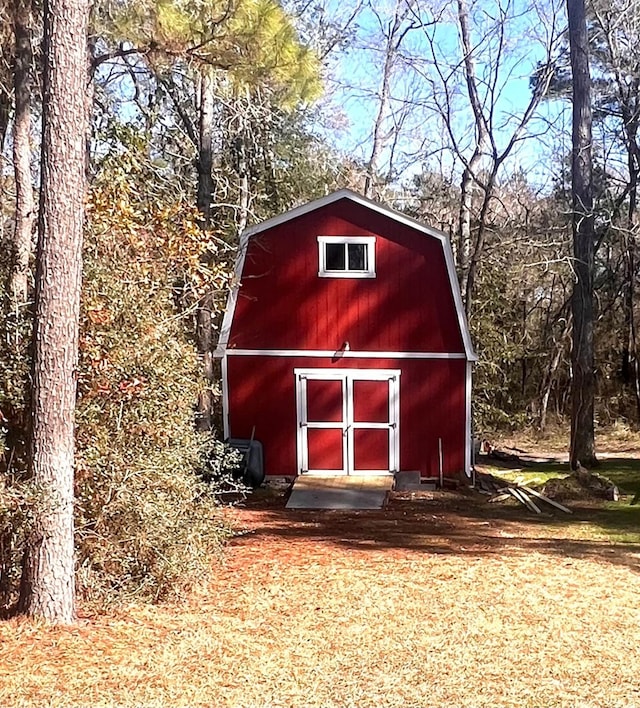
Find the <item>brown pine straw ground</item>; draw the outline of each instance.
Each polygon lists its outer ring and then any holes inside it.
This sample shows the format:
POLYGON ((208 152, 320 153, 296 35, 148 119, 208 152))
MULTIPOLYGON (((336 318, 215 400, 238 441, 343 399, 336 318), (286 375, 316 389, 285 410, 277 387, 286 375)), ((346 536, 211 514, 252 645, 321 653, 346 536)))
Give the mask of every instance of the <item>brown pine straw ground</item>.
POLYGON ((111 615, 84 616, 71 628, 49 628, 18 619, 0 623, 0 706, 161 706, 377 708, 433 706, 506 707, 640 706, 640 545, 614 544, 593 534, 592 509, 577 509, 573 518, 559 514, 537 519, 520 507, 488 505, 484 499, 449 492, 394 499, 387 510, 367 512, 286 512, 283 499, 249 500, 245 508, 228 511, 246 532, 232 542, 213 584, 169 607, 132 606, 111 615))

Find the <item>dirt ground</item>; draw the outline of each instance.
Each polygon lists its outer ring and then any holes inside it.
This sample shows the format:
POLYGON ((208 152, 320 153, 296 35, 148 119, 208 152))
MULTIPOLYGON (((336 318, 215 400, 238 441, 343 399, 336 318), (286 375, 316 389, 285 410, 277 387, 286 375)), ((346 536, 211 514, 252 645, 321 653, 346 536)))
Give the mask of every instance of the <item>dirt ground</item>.
POLYGON ((616 544, 597 536, 598 505, 576 506, 573 515, 534 516, 518 506, 497 506, 468 491, 395 495, 386 510, 361 512, 285 510, 285 497, 260 494, 227 511, 239 529, 212 583, 174 605, 154 607, 132 605, 114 614, 86 616, 73 628, 46 628, 18 619, 0 625, 0 706, 214 706, 222 708, 389 708, 433 706, 496 707, 640 707, 640 544, 616 544))

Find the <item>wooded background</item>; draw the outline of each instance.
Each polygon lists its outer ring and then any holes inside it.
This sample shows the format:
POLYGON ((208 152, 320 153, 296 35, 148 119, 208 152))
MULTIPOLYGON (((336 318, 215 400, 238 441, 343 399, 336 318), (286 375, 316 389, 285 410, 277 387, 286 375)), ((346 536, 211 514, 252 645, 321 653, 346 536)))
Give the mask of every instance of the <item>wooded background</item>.
MULTIPOLYGON (((85 169, 87 184, 77 380, 75 484, 77 573, 82 593, 140 592, 159 598, 197 565, 192 545, 201 543, 203 558, 224 534, 209 489, 198 480, 219 471, 224 453, 218 440, 220 396, 211 353, 228 289, 238 236, 244 227, 339 188, 348 186, 448 233, 479 362, 475 374, 473 408, 475 433, 562 425, 584 413, 598 424, 636 427, 640 419, 640 379, 635 291, 638 280, 638 177, 640 173, 640 4, 635 0, 597 0, 587 5, 582 47, 568 31, 568 18, 580 3, 551 0, 330 1, 326 0, 100 0, 92 5, 87 42, 85 169), (575 137, 577 90, 593 114, 593 127, 575 137), (590 330, 576 329, 576 307, 593 295, 590 330), (575 402, 592 387, 595 414, 575 402), (585 341, 593 344, 593 358, 576 359, 585 341), (591 165, 580 193, 574 175, 591 165), (187 534, 187 528, 212 530, 211 534, 187 534)), ((42 50, 43 19, 52 8, 35 0, 4 0, 0 5, 0 275, 7 288, 2 291, 0 370, 1 501, 0 508, 0 598, 7 609, 15 600, 25 539, 31 531, 39 492, 29 471, 29 434, 32 418, 32 332, 34 314, 36 210, 47 165, 41 120, 49 98, 42 91, 48 49, 42 50)))

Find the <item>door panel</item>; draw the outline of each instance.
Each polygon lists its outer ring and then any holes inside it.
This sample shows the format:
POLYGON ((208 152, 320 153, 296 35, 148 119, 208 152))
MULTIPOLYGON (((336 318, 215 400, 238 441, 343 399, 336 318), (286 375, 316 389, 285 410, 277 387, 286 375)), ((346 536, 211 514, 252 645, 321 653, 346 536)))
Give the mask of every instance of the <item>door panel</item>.
POLYGON ((399 370, 319 369, 295 369, 298 415, 298 468, 301 473, 316 473, 331 472, 340 474, 392 473, 398 469, 399 447, 399 370))
POLYGON ((334 471, 338 473, 345 471, 343 455, 343 429, 309 428, 307 432, 308 469, 313 470, 334 471))
POLYGON ((353 422, 362 423, 389 423, 389 380, 354 380, 352 384, 353 386, 353 422))
POLYGON ((384 471, 389 469, 389 428, 383 428, 371 429, 365 428, 358 428, 353 431, 353 472, 376 471, 384 471))
POLYGON ((343 422, 343 380, 329 380, 307 379, 307 422, 343 422))

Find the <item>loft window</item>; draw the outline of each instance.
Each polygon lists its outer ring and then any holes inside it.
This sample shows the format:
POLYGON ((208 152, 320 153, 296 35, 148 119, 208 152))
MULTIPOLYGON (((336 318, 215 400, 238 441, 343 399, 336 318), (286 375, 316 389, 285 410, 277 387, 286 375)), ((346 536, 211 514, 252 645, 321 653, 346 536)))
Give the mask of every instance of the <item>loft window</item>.
POLYGON ((375 237, 340 237, 318 236, 319 254, 319 268, 318 275, 322 277, 375 278, 375 237))

